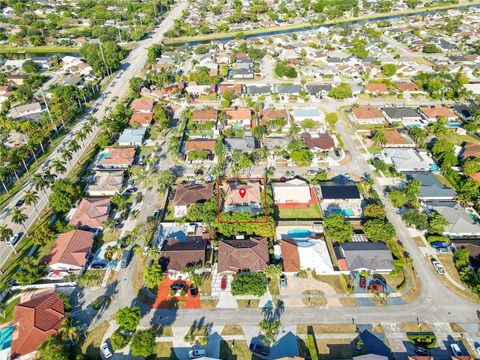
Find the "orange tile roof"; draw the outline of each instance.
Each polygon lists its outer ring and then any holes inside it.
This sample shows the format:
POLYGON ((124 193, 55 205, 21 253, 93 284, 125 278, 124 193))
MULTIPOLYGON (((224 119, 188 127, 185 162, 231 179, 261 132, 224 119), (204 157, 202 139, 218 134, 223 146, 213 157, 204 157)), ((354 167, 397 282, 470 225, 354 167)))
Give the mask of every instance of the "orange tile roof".
POLYGON ((138 123, 143 126, 152 124, 153 120, 153 114, 152 112, 148 112, 144 113, 142 112, 138 112, 140 113, 134 113, 131 118, 129 122, 130 125, 133 125, 134 123, 138 123))
POLYGON ((228 240, 222 240, 218 242, 218 257, 217 268, 219 273, 227 271, 237 272, 243 269, 248 269, 253 272, 263 271, 265 267, 269 262, 268 247, 269 249, 268 238, 252 237, 248 239, 228 240))
POLYGON ((373 83, 369 84, 366 84, 365 86, 366 90, 372 93, 388 93, 389 91, 388 87, 386 84, 380 83, 373 83))
POLYGON ((108 214, 110 207, 110 198, 84 198, 80 203, 75 213, 69 223, 69 224, 79 228, 84 227, 93 229, 98 228, 103 228, 103 222, 108 218, 108 214))
POLYGON ((134 111, 146 111, 151 112, 153 108, 154 99, 143 97, 142 98, 134 99, 130 105, 130 109, 134 111))
POLYGON ((74 266, 83 267, 86 263, 88 254, 92 248, 94 239, 93 238, 94 234, 89 231, 77 230, 73 230, 59 235, 53 249, 46 258, 48 266, 60 263, 74 266))
POLYGON ((226 92, 230 91, 234 93, 235 94, 240 94, 242 89, 242 85, 240 84, 220 84, 219 87, 219 93, 222 95, 226 92))
POLYGON ((185 143, 185 151, 187 152, 193 150, 207 150, 211 152, 213 152, 213 151, 215 147, 215 140, 205 140, 201 139, 203 140, 187 140, 185 143))
POLYGON ((468 143, 464 145, 462 156, 466 158, 472 157, 479 158, 480 158, 480 144, 470 143, 468 143))
POLYGON ((405 137, 400 134, 397 130, 393 129, 389 130, 384 130, 380 131, 386 136, 387 141, 386 145, 406 145, 410 144, 405 137))
POLYGON ((132 147, 128 147, 124 148, 107 148, 108 153, 107 157, 106 157, 99 161, 99 164, 106 165, 130 165, 133 163, 135 155, 135 149, 132 147))
POLYGON ((195 121, 216 121, 217 119, 217 115, 218 111, 214 109, 207 109, 203 110, 194 110, 192 113, 192 120, 195 121))
POLYGON ((227 120, 236 120, 251 119, 252 117, 250 108, 240 108, 238 109, 227 109, 226 108, 225 113, 227 120))
POLYGON ((456 117, 456 114, 451 110, 447 108, 443 107, 432 107, 434 108, 428 107, 421 107, 420 110, 421 111, 429 118, 447 117, 448 118, 452 117, 456 117))
POLYGON ((38 297, 19 304, 15 306, 13 323, 16 325, 12 340, 11 357, 12 359, 32 353, 51 336, 57 334, 57 330, 59 329, 64 318, 64 305, 63 300, 56 291, 47 295, 38 297))
POLYGON ((417 92, 421 90, 419 88, 415 83, 411 82, 400 82, 395 84, 396 88, 400 91, 405 92, 417 92))
POLYGON ((354 108, 353 107, 352 112, 356 117, 358 119, 374 119, 381 118, 383 119, 384 117, 378 108, 379 107, 357 107, 359 108, 354 108))
POLYGON ((288 113, 286 110, 280 109, 262 109, 259 114, 261 123, 264 125, 270 120, 277 119, 281 119, 288 120, 288 113))
POLYGON ((281 248, 283 268, 285 272, 296 272, 300 271, 300 259, 299 255, 298 248, 295 241, 286 240, 282 240, 280 244, 281 248))
POLYGON ((478 172, 475 174, 470 175, 471 178, 477 182, 479 182, 480 184, 480 172, 478 172))
POLYGON ((260 185, 257 183, 244 184, 224 183, 223 188, 225 192, 225 197, 224 199, 225 205, 234 205, 248 203, 261 203, 261 196, 260 185), (238 189, 243 188, 246 190, 246 194, 242 198, 238 189))

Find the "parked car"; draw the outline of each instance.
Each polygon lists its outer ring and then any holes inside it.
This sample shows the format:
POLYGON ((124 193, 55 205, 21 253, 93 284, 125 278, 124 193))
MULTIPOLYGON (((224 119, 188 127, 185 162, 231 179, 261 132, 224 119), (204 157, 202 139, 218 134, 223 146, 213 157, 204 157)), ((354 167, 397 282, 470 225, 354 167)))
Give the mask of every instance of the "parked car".
POLYGON ((24 203, 25 201, 22 199, 20 199, 16 202, 15 207, 17 208, 21 207, 24 203))
POLYGON ((128 267, 133 252, 131 248, 129 249, 125 249, 122 254, 121 263, 121 268, 125 268, 128 267))
POLYGON ((430 244, 432 248, 436 249, 438 249, 436 250, 445 248, 448 249, 448 244, 445 242, 439 241, 435 241, 437 242, 433 242, 430 244))
POLYGON ((195 359, 199 358, 207 356, 206 355, 206 350, 202 348, 194 348, 189 351, 189 359, 195 359))
POLYGON ((170 285, 170 289, 173 291, 178 291, 185 290, 185 284, 183 283, 174 283, 170 285))
POLYGON ((418 347, 415 349, 415 353, 418 355, 425 356, 429 356, 430 354, 429 350, 426 349, 421 347, 418 347))
POLYGON ((280 288, 282 289, 286 289, 287 287, 287 282, 286 277, 283 273, 280 277, 280 288))
POLYGON ((477 344, 476 351, 477 353, 480 358, 480 346, 478 345, 477 344))
POLYGON ((227 286, 227 277, 225 276, 223 276, 221 280, 221 290, 226 290, 227 286))
POLYGON ((129 188, 124 191, 124 195, 125 194, 129 195, 135 193, 138 189, 139 188, 133 187, 129 188))
POLYGON ((20 232, 16 234, 12 236, 11 236, 8 242, 9 245, 13 246, 17 244, 23 236, 25 234, 22 232, 20 232))
POLYGON ((103 343, 102 343, 100 348, 102 353, 103 354, 105 358, 109 358, 113 355, 112 354, 107 343, 105 342, 103 343))
POLYGON ((96 263, 92 263, 90 267, 92 269, 104 269, 107 265, 107 263, 103 262, 94 262, 96 263))
POLYGON ((198 294, 198 290, 195 286, 191 285, 190 284, 189 290, 192 297, 196 297, 198 294))
POLYGON ((360 288, 366 288, 366 277, 364 276, 360 276, 359 280, 359 284, 360 288))
POLYGON ((453 343, 455 344, 450 344, 450 348, 451 350, 455 357, 456 356, 461 356, 462 354, 462 352, 460 348, 457 344, 453 343))
POLYGON ((435 268, 437 272, 441 275, 445 275, 445 270, 440 261, 436 260, 437 259, 432 259, 432 264, 435 268))
POLYGON ((313 176, 317 175, 318 172, 314 170, 308 170, 307 173, 308 176, 313 176))
POLYGON ((264 356, 268 356, 270 352, 270 351, 269 347, 266 346, 261 344, 257 344, 251 343, 249 347, 250 351, 254 352, 252 353, 257 353, 264 356))

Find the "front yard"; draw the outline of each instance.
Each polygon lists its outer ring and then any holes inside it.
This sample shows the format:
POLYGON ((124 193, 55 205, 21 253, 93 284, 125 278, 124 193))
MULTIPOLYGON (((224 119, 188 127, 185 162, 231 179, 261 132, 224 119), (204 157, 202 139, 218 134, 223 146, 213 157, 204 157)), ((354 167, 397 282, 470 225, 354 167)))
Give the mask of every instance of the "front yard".
POLYGON ((274 217, 279 220, 302 219, 313 219, 315 220, 323 218, 318 204, 314 204, 306 208, 275 208, 275 212, 274 217))

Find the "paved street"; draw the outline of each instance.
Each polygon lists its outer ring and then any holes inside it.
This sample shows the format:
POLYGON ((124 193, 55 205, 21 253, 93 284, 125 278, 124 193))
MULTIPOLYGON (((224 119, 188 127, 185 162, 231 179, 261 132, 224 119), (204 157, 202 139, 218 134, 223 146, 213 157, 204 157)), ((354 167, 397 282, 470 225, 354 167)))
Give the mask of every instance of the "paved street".
MULTIPOLYGON (((133 77, 138 76, 144 67, 146 62, 147 51, 150 46, 155 43, 159 43, 163 38, 164 33, 172 26, 175 19, 179 18, 182 12, 187 6, 187 2, 181 1, 174 6, 163 21, 153 32, 153 34, 142 40, 126 59, 122 67, 109 85, 104 91, 103 95, 96 101, 95 105, 98 109, 96 113, 92 115, 99 121, 115 106, 117 99, 121 99, 129 89, 129 80, 133 77)), ((23 192, 19 192, 0 213, 1 224, 9 227, 16 233, 23 231, 23 226, 12 222, 9 215, 18 200, 23 197, 23 192)), ((73 154, 73 159, 65 164, 67 174, 77 163, 79 158, 83 155, 98 133, 100 127, 94 126, 92 131, 89 136, 81 145, 81 149, 73 154)), ((23 211, 28 217, 24 224, 28 228, 36 221, 36 215, 33 206, 29 206, 23 205, 23 211)), ((0 266, 14 250, 4 242, 0 242, 0 266)), ((40 193, 40 199, 36 206, 41 211, 48 203, 47 195, 51 192, 47 189, 46 193, 40 193)), ((79 122, 65 139, 66 140, 72 139, 76 133, 86 121, 86 118, 79 122)), ((61 145, 53 152, 47 160, 50 162, 54 159, 61 158, 59 150, 61 145)), ((29 190, 32 185, 28 182, 24 188, 29 190)), ((41 168, 36 172, 41 173, 41 168)))

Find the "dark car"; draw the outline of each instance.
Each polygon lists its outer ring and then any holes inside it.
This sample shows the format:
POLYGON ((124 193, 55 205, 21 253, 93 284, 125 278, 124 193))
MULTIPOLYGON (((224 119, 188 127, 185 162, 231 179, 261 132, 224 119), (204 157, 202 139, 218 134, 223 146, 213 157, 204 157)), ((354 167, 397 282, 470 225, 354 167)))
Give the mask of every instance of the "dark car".
POLYGON ((191 285, 189 288, 191 296, 194 297, 196 297, 198 294, 198 290, 195 286, 191 285))
POLYGON ((435 241, 437 242, 433 242, 430 244, 432 248, 437 249, 441 249, 448 248, 448 244, 445 242, 439 241, 435 241))
POLYGON ((19 208, 20 207, 24 204, 25 201, 22 199, 20 199, 16 202, 15 207, 19 208))
POLYGON ((104 269, 107 265, 106 263, 102 262, 95 262, 97 263, 93 263, 91 266, 92 269, 104 269))
POLYGON ((178 291, 185 290, 185 284, 181 283, 174 283, 170 285, 170 289, 173 291, 178 291))
POLYGON ((366 288, 366 277, 362 276, 360 276, 359 282, 359 286, 362 288, 366 288))
POLYGON ((415 353, 418 355, 425 356, 429 356, 430 354, 429 350, 426 349, 421 347, 418 347, 415 349, 415 353))
POLYGON ((270 351, 269 347, 266 346, 261 344, 257 344, 251 343, 249 347, 250 351, 251 351, 254 353, 256 353, 264 356, 268 356, 270 352, 270 351))

